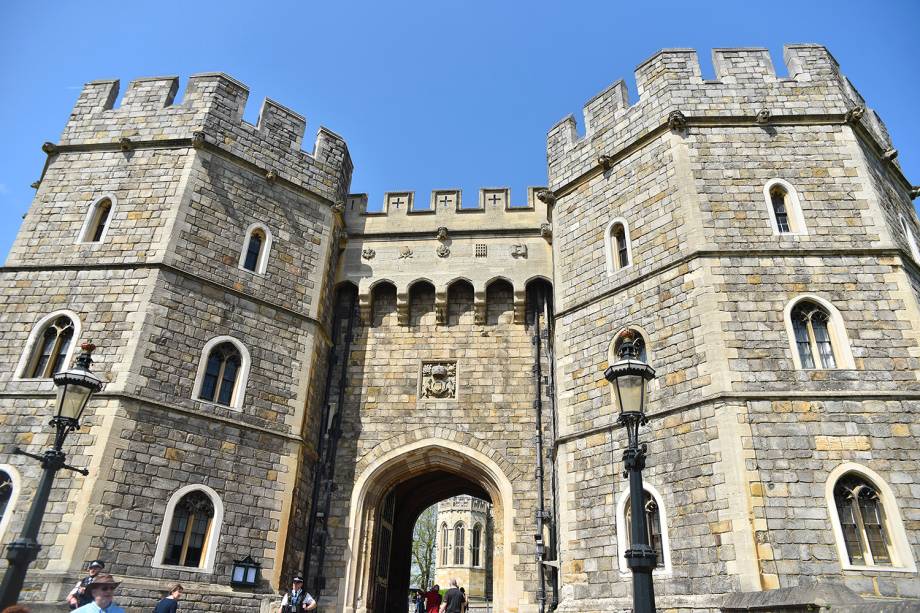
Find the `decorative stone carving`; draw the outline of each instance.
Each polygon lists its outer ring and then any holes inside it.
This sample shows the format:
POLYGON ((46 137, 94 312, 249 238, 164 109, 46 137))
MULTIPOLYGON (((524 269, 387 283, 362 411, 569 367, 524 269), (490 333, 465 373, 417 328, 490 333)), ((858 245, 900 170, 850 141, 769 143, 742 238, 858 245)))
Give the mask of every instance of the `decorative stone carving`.
POLYGON ((601 166, 603 170, 607 170, 613 166, 613 160, 612 156, 606 155, 602 155, 597 158, 597 163, 601 166))
POLYGON ((42 144, 42 150, 49 156, 57 154, 59 150, 56 144, 47 141, 42 144))
POLYGON ((444 258, 448 257, 450 254, 450 249, 446 245, 442 244, 437 248, 436 252, 439 257, 444 258))
POLYGON ((755 123, 763 125, 769 123, 772 115, 771 111, 764 109, 758 112, 755 117, 755 123))
POLYGON ((536 192, 536 197, 543 202, 549 205, 554 205, 556 201, 556 197, 553 191, 547 189, 543 189, 536 192))
POLYGON ((675 110, 670 113, 668 117, 668 126, 670 130, 677 132, 682 132, 687 129, 688 125, 686 116, 679 110, 675 110))
POLYGON ((403 246, 400 251, 399 258, 404 259, 412 258, 413 254, 413 250, 407 246, 403 246))
POLYGON ((272 169, 270 169, 266 171, 265 176, 266 180, 270 182, 274 182, 277 178, 277 173, 272 169))
POLYGON ((448 229, 443 226, 437 228, 437 239, 443 241, 448 239, 448 229))
POLYGON ((892 162, 896 159, 898 155, 898 151, 894 148, 890 148, 885 150, 882 155, 882 159, 887 162, 892 162))
POLYGON ((552 230, 552 225, 549 223, 543 223, 540 227, 541 237, 545 239, 549 242, 552 242, 553 231, 552 230))
POLYGON ((333 211, 338 214, 340 215, 344 215, 345 211, 345 205, 342 203, 337 203, 332 206, 333 211))
POLYGON ((845 115, 844 119, 847 124, 853 124, 857 123, 861 120, 865 113, 866 109, 862 106, 858 106, 848 110, 845 115))
POLYGON ((362 258, 366 260, 370 260, 374 258, 376 254, 375 249, 366 248, 362 250, 362 258))
MULTIPOLYGON (((40 187, 41 181, 37 180, 30 184, 30 187, 34 189, 38 189, 40 187)), ((23 215, 23 220, 25 217, 25 215, 23 215)))
POLYGON ((909 193, 912 200, 917 198, 920 197, 920 186, 914 186, 910 189, 909 193))
POLYGON ((205 133, 202 131, 195 131, 192 136, 191 145, 192 143, 193 148, 198 149, 202 148, 205 144, 205 133))
POLYGON ((420 389, 422 398, 449 399, 456 398, 456 361, 438 361, 436 362, 423 362, 420 389))
POLYGON ((511 253, 512 257, 526 259, 527 257, 527 249, 526 245, 522 244, 515 244, 511 246, 511 253))
POLYGON ((122 151, 128 151, 133 149, 133 144, 130 138, 126 137, 122 137, 119 141, 119 145, 122 151))

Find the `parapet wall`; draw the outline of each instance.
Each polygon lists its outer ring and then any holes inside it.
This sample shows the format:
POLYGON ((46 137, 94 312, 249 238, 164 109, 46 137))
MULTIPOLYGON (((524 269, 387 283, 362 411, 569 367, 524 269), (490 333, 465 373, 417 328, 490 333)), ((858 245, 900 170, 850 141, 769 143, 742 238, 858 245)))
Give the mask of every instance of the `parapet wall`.
POLYGON ((179 79, 173 76, 140 78, 130 82, 120 105, 116 108, 114 104, 119 92, 119 80, 92 81, 84 86, 61 138, 60 146, 87 146, 121 143, 126 149, 150 141, 174 141, 191 138, 196 146, 214 146, 239 157, 265 171, 310 190, 334 202, 343 202, 349 187, 353 167, 345 140, 326 128, 320 127, 312 152, 301 150, 307 123, 303 116, 269 99, 264 99, 256 126, 244 121, 243 114, 249 92, 245 85, 222 73, 207 73, 190 76, 181 103, 175 103, 179 79))
MULTIPOLYGON (((668 123, 669 115, 677 110, 687 119, 731 118, 743 124, 762 125, 800 120, 804 116, 819 117, 824 116, 841 117, 851 110, 865 107, 865 102, 846 77, 842 76, 837 62, 826 48, 819 45, 798 44, 784 46, 784 58, 789 77, 780 77, 776 73, 768 50, 763 48, 713 49, 712 56, 717 80, 703 80, 697 53, 694 49, 663 49, 635 68, 635 79, 640 101, 630 107, 627 87, 623 80, 618 81, 587 102, 583 109, 585 136, 578 138, 574 115, 565 118, 549 130, 547 148, 550 185, 555 190, 594 166, 601 155, 611 155, 637 139, 668 123)), ((891 148, 890 138, 880 119, 873 111, 857 112, 848 117, 850 121, 861 123, 875 138, 883 150, 891 148)))
POLYGON ((528 187, 526 204, 513 204, 511 189, 504 187, 480 188, 476 203, 464 202, 461 189, 433 190, 427 200, 419 201, 414 191, 385 192, 381 211, 368 211, 369 202, 367 194, 350 194, 346 200, 345 215, 346 226, 350 234, 385 234, 423 232, 436 233, 440 227, 451 231, 488 231, 538 229, 550 220, 548 205, 537 196, 545 187, 528 187))

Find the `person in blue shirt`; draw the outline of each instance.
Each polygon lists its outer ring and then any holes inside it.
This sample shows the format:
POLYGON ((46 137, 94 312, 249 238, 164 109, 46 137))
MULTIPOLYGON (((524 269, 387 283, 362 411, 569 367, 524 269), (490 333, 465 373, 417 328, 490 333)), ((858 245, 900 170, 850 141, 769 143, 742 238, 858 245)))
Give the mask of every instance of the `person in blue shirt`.
POLYGON ((79 613, 125 613, 124 609, 114 602, 114 591, 119 584, 111 574, 103 573, 98 573, 86 587, 86 591, 92 596, 93 601, 74 610, 79 613))
POLYGON ((177 613, 178 607, 178 602, 181 597, 184 590, 183 586, 181 584, 177 584, 172 586, 168 595, 158 602, 154 609, 154 613, 177 613))

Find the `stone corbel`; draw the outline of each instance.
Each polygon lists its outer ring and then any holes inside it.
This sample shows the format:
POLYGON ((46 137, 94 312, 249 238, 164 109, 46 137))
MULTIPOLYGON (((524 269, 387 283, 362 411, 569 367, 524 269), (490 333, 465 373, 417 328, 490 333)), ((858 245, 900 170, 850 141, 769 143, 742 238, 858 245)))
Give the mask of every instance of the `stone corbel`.
POLYGON ((920 186, 912 186, 912 187, 909 192, 910 197, 912 200, 917 198, 920 197, 920 186))
POLYGON ((486 294, 484 290, 480 291, 474 291, 474 322, 480 325, 484 325, 486 322, 487 311, 486 294))
POLYGON ((847 124, 854 124, 859 122, 864 115, 866 109, 862 106, 858 106, 848 110, 845 114, 844 119, 847 124))
POLYGON ((437 228, 437 232, 436 237, 439 241, 444 241, 448 239, 448 230, 446 226, 442 226, 437 228))
POLYGON ((551 223, 542 223, 540 229, 542 239, 543 237, 548 243, 552 244, 553 231, 551 223))
POLYGON ((536 197, 541 201, 548 205, 554 205, 556 202, 556 197, 553 191, 548 189, 539 190, 536 194, 536 197))
POLYGON ((202 131, 195 131, 192 136, 191 143, 193 148, 197 149, 201 149, 205 144, 205 133, 202 131))
POLYGON ((760 125, 765 125, 769 123, 772 116, 771 110, 763 109, 758 112, 755 117, 755 122, 760 125))
POLYGON ((60 151, 57 145, 51 142, 46 141, 42 145, 42 150, 49 156, 55 155, 60 151))
POLYGON ((358 301, 360 322, 366 326, 372 325, 372 316, 373 310, 372 295, 369 290, 367 293, 359 294, 358 301))
POLYGON ((130 138, 126 137, 122 137, 119 141, 119 145, 122 151, 129 151, 134 148, 134 145, 130 138))
POLYGON ((526 321, 526 289, 516 290, 515 289, 513 297, 513 322, 519 324, 524 324, 526 321))
POLYGON ((608 155, 600 155, 597 159, 597 163, 604 171, 608 170, 612 167, 613 163, 613 157, 608 155))
POLYGON ((410 311, 410 304, 408 292, 401 292, 397 291, 396 299, 397 319, 398 324, 406 326, 409 325, 410 311))
POLYGON ((669 114, 667 122, 669 129, 676 132, 683 132, 687 129, 688 125, 686 116, 679 110, 674 110, 669 114))
POLYGON ((435 305, 436 323, 439 325, 446 325, 448 317, 448 306, 447 293, 446 288, 443 290, 436 290, 435 295, 435 305))
POLYGON ((893 148, 889 148, 883 152, 882 157, 883 160, 890 163, 896 159, 898 155, 898 151, 893 148))
POLYGON ((278 177, 278 176, 275 170, 271 169, 270 169, 265 172, 265 177, 268 182, 274 182, 278 177))

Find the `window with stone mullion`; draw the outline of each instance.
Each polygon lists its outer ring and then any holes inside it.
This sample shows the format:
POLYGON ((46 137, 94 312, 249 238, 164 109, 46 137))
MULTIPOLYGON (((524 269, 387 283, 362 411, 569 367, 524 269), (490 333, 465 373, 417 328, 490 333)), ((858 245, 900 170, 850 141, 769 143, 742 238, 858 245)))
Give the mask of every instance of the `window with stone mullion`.
POLYGON ((47 328, 42 336, 42 342, 40 350, 36 354, 35 363, 30 372, 30 378, 45 378, 50 377, 64 369, 66 365, 66 356, 73 338, 74 329, 72 321, 66 317, 60 317, 51 325, 47 328))
POLYGON ((868 544, 869 550, 875 563, 885 565, 890 564, 890 557, 885 537, 880 505, 873 491, 866 488, 860 492, 858 503, 868 544))
POLYGON ((243 267, 251 271, 255 271, 257 266, 261 250, 262 242, 261 236, 255 232, 250 235, 246 256, 243 267))
POLYGON ((865 563, 859 529, 848 492, 844 495, 837 494, 836 499, 839 519, 843 535, 844 542, 851 565, 861 565, 865 563))
POLYGON ((786 207, 785 194, 779 190, 774 190, 771 194, 771 198, 774 211, 774 215, 776 222, 778 231, 781 233, 790 233, 791 231, 788 218, 788 213, 786 207))
POLYGON ((830 337, 828 328, 827 319, 823 312, 816 312, 811 315, 810 322, 814 335, 820 360, 823 368, 836 368, 836 362, 830 337))
POLYGON ((802 367, 806 369, 811 369, 815 368, 815 364, 808 330, 807 321, 803 316, 797 316, 794 312, 792 321, 796 343, 802 367))

